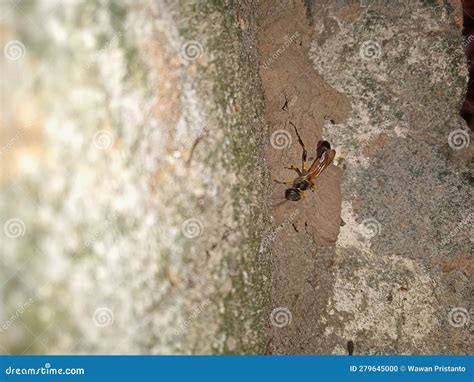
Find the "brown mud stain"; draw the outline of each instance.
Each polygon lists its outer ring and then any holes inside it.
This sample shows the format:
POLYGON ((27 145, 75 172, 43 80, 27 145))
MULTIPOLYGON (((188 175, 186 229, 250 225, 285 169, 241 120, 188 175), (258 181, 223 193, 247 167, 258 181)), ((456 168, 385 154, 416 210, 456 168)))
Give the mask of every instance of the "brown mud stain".
POLYGON ((474 261, 468 253, 464 253, 444 260, 440 262, 440 264, 444 273, 447 273, 455 271, 463 271, 470 275, 470 276, 474 276, 474 261))
MULTIPOLYGON (((267 352, 284 354, 313 353, 320 349, 325 323, 321 321, 321 312, 325 309, 333 281, 334 245, 337 240, 341 223, 341 194, 340 185, 343 170, 333 164, 318 178, 315 192, 307 191, 305 197, 297 202, 284 202, 284 185, 272 184, 272 204, 271 211, 272 223, 266 245, 271 258, 272 288, 272 308, 285 307, 291 312, 291 323, 279 328, 269 319, 269 343, 267 352)), ((301 168, 302 151, 291 123, 295 124, 308 150, 309 161, 314 159, 317 142, 322 139, 323 125, 328 122, 335 124, 345 120, 350 113, 350 103, 348 99, 327 84, 313 68, 308 56, 310 44, 314 37, 310 18, 313 13, 305 7, 303 1, 262 1, 259 6, 259 23, 258 42, 260 65, 260 74, 265 94, 265 114, 269 132, 266 150, 266 158, 273 179, 288 181, 293 179, 297 173, 284 168, 292 165, 301 168)))

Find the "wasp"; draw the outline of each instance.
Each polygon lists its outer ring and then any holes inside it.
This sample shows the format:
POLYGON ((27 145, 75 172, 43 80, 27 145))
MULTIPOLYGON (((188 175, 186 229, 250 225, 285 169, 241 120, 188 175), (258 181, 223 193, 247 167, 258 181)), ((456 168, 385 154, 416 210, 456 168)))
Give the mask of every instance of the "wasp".
POLYGON ((302 170, 292 165, 286 168, 294 171, 299 175, 292 181, 285 182, 277 180, 273 180, 277 183, 291 186, 285 190, 285 199, 291 201, 298 201, 302 198, 304 191, 309 189, 314 190, 315 186, 314 180, 331 164, 336 154, 335 150, 331 149, 331 145, 326 141, 318 141, 316 152, 316 157, 308 169, 307 156, 307 151, 295 125, 291 122, 289 122, 294 128, 299 143, 303 149, 302 158, 302 170))

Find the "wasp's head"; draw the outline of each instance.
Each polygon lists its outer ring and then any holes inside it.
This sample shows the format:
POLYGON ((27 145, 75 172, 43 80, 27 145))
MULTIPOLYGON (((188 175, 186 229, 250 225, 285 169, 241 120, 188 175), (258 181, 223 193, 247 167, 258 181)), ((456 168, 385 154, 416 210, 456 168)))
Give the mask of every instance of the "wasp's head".
POLYGON ((292 187, 285 190, 285 199, 286 199, 290 201, 298 201, 302 198, 301 197, 300 193, 297 188, 293 187, 292 187))

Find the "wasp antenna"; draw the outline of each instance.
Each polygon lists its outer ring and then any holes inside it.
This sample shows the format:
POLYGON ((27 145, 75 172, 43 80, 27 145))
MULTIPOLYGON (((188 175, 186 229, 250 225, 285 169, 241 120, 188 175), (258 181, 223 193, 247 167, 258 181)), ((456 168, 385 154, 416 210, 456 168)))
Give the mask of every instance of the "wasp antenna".
POLYGON ((285 200, 280 200, 282 201, 275 203, 277 204, 272 204, 271 207, 274 208, 278 207, 286 203, 289 200, 283 199, 285 200))
POLYGON ((299 133, 298 132, 296 126, 293 122, 289 121, 289 123, 292 127, 293 126, 294 129, 298 137, 299 137, 299 133))

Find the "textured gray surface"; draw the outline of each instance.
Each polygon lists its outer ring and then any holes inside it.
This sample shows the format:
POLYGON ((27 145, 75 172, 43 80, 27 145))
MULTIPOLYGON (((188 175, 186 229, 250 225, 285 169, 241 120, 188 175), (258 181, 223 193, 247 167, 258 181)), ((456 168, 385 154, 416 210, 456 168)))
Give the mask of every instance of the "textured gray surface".
POLYGON ((468 316, 462 328, 450 326, 452 309, 467 311, 472 307, 472 266, 461 261, 460 266, 447 272, 441 266, 444 262, 471 257, 470 231, 472 223, 469 153, 470 132, 458 114, 464 95, 466 84, 465 60, 459 34, 448 8, 414 3, 410 6, 406 5, 401 15, 377 10, 362 11, 356 20, 346 24, 343 10, 328 12, 327 17, 336 21, 335 32, 325 40, 316 38, 311 54, 316 70, 333 86, 351 97, 353 113, 347 122, 335 125, 327 124, 325 133, 342 155, 338 158, 344 162, 342 215, 345 224, 336 243, 336 257, 339 267, 327 310, 332 319, 325 331, 343 338, 351 337, 363 353, 472 353, 468 316), (454 134, 463 142, 458 148, 454 134), (451 284, 455 279, 458 283, 455 289, 451 284))

